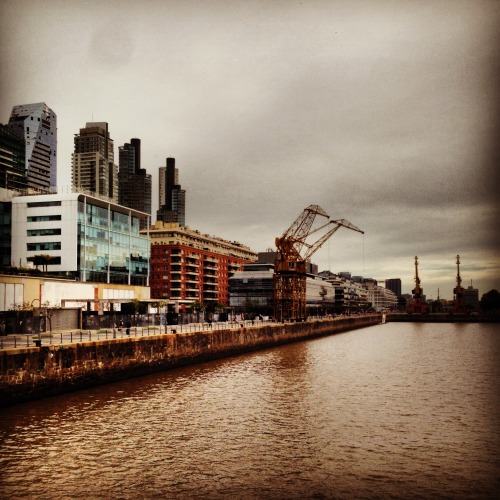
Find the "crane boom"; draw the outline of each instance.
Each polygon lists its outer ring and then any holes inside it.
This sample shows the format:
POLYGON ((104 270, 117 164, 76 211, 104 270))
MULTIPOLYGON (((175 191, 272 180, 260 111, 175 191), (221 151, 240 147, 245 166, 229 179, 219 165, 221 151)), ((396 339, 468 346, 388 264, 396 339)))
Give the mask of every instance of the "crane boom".
POLYGON ((306 261, 309 260, 314 253, 341 227, 344 227, 364 234, 364 231, 363 231, 344 219, 334 220, 330 221, 326 225, 331 224, 335 225, 318 240, 314 244, 310 245, 308 251, 305 253, 304 258, 306 261))
MULTIPOLYGON (((276 239, 276 245, 278 248, 281 241, 288 242, 292 242, 293 246, 299 255, 301 251, 306 239, 310 234, 311 227, 317 215, 329 218, 329 217, 323 209, 317 205, 309 205, 294 222, 283 234, 281 237, 276 239)), ((286 242, 285 245, 289 246, 286 242)))

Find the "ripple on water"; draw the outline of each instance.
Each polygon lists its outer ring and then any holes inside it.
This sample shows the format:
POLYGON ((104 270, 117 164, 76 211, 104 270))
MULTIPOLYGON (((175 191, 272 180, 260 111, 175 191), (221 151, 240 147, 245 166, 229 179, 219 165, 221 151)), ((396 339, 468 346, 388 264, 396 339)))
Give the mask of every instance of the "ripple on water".
POLYGON ((5 498, 228 498, 330 498, 417 497, 488 498, 499 488, 500 418, 497 389, 500 372, 500 341, 495 325, 471 325, 457 329, 452 325, 387 324, 181 369, 1 410, 0 497, 5 498))

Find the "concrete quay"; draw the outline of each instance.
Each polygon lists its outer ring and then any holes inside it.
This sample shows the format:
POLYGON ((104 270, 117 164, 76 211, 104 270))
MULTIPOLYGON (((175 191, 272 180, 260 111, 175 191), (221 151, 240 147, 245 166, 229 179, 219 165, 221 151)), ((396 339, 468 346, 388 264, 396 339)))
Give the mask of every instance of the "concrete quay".
POLYGON ((178 327, 175 333, 171 332, 152 335, 93 339, 69 343, 47 344, 43 340, 41 346, 28 346, 0 349, 0 407, 6 406, 125 379, 146 374, 242 353, 375 325, 381 322, 381 314, 371 314, 327 319, 317 319, 295 323, 247 324, 228 325, 224 328, 218 326, 209 330, 181 331, 178 327))

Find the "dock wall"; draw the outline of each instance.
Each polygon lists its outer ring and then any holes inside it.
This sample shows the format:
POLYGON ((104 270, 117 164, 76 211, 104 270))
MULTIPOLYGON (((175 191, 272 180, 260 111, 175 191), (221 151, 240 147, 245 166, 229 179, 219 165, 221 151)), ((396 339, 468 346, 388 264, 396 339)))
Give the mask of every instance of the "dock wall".
POLYGON ((381 315, 367 315, 297 323, 275 324, 198 332, 160 335, 146 337, 100 340, 70 344, 20 348, 0 351, 0 407, 99 385, 159 371, 288 343, 323 336, 374 325, 381 322, 381 315))

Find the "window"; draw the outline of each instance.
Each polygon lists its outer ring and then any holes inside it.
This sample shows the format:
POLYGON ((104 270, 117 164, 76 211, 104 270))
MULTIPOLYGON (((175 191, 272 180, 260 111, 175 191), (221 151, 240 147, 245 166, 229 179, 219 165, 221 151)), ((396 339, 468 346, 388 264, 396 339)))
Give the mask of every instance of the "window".
POLYGON ((49 202, 33 202, 27 203, 27 207, 30 208, 42 207, 61 206, 61 201, 53 201, 49 202))
POLYGON ((28 222, 39 222, 54 221, 61 220, 61 215, 50 215, 46 216, 28 216, 27 221, 28 222))
POLYGON ((43 229, 27 230, 27 235, 28 237, 32 236, 36 236, 57 235, 61 235, 61 230, 60 228, 56 228, 54 229, 43 229))
POLYGON ((36 251, 57 250, 61 250, 61 242, 50 242, 46 243, 28 243, 27 246, 27 251, 36 251))

